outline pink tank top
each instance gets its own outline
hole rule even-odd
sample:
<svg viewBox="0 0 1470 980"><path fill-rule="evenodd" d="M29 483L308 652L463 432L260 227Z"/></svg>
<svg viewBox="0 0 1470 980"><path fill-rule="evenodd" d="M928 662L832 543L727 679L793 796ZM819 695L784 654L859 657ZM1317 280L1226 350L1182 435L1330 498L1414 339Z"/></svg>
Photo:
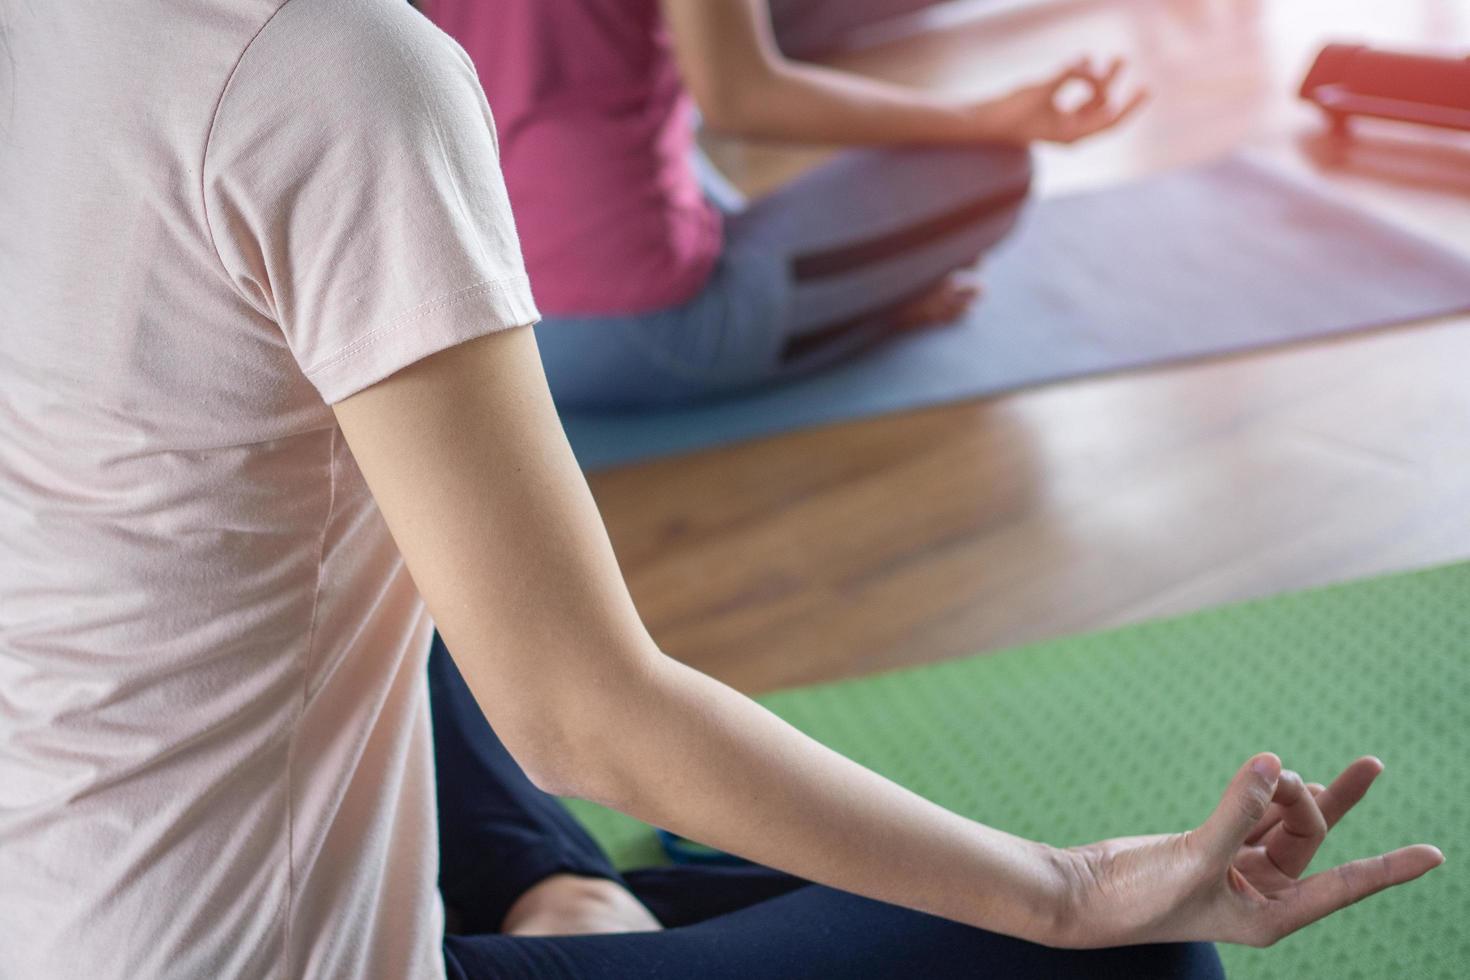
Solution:
<svg viewBox="0 0 1470 980"><path fill-rule="evenodd" d="M503 168L535 297L541 310L548 315L604 315L642 313L682 304L702 289L722 248L720 214L704 199L692 163L692 104L680 79L657 0L431 0L427 14L464 47L475 64L498 126Z"/></svg>

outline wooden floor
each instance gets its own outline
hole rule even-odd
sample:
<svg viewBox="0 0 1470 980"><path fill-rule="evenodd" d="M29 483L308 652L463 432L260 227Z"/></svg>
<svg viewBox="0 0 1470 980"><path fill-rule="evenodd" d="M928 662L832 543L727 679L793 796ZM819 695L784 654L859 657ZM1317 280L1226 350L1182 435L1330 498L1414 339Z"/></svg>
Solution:
<svg viewBox="0 0 1470 980"><path fill-rule="evenodd" d="M749 692L925 662L1287 590L1470 557L1470 318L1458 318L1194 364L1058 384L1006 396L815 430L598 474L591 480L640 609L664 650ZM1385 126L1364 128L1362 141L1347 149L1323 138L1319 121L1293 94L1312 52L1328 39L1470 48L1470 5L1460 0L1107 0L1060 2L998 13L982 1L956 4L865 49L837 60L845 66L912 83L980 93L1038 74L1081 51L1128 54L1156 97L1133 126L1085 146L1042 154L1043 195L1121 181L1246 147L1333 185L1368 207L1470 254L1470 141ZM759 191L821 158L820 153L716 143L717 159L746 190Z"/></svg>

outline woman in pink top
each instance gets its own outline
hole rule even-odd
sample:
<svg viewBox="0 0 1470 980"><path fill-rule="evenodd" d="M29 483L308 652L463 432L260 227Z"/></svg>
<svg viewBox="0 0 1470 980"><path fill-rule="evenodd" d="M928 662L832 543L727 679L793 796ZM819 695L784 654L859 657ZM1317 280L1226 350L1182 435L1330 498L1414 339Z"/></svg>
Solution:
<svg viewBox="0 0 1470 980"><path fill-rule="evenodd" d="M1240 769L1218 810L1193 832L1060 849L1021 839L942 810L806 738L743 696L661 654L641 624L548 395L531 324L535 320L484 97L463 51L400 0L223 0L31 3L0 2L0 979L807 976L1219 976L1212 940L1263 943L1441 861L1427 845L1297 880L1331 824L1365 792L1379 765L1361 760L1318 797L1267 753ZM548 792L588 797L771 867L616 873ZM430 610L456 656L430 655Z"/></svg>
<svg viewBox="0 0 1470 980"><path fill-rule="evenodd" d="M831 46L863 24L930 5L934 0L678 0L425 0L426 9L473 57L501 127L504 170L522 232L526 261L544 317L537 331L552 392L564 409L626 408L686 401L817 370L907 328L956 319L974 298L975 287L953 273L972 264L1010 230L1027 195L1031 171L1026 145L1035 140L1072 141L1118 124L1142 98L1110 102L1119 65L1098 72L1085 60L1004 97L975 101L933 95L791 60ZM754 201L744 201L699 154L694 143L694 105L707 125L736 136L863 146ZM1069 83L1091 87L1092 99L1070 111L1058 108L1058 92Z"/></svg>

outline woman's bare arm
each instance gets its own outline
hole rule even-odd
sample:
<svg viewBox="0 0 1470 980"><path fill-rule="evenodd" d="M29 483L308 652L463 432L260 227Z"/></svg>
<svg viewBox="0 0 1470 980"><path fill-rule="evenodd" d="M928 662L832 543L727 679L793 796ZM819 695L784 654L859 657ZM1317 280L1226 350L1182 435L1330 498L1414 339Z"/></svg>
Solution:
<svg viewBox="0 0 1470 980"><path fill-rule="evenodd" d="M693 838L822 883L1033 941L1069 945L1100 945L1184 938L1256 940L1284 933L1374 891L1422 873L1440 859L1432 849L1410 848L1338 879L1258 877L1264 901L1245 904L1230 872L1231 842L1252 835L1270 844L1268 807L1274 792L1301 826L1322 824L1311 799L1289 794L1274 757L1260 757L1238 774L1213 818L1192 834L1124 842L1112 848L1060 852L954 815L821 746L735 691L661 654L634 609L591 495L564 438L545 383L531 328L501 331L432 356L335 406L342 430L464 677L511 753L540 787L592 799ZM1284 841L1303 868L1299 834ZM1122 882L1108 878L1114 868L1133 869Z"/></svg>
<svg viewBox="0 0 1470 980"><path fill-rule="evenodd" d="M511 752L537 784L550 791L595 800L688 836L817 881L1039 941L1049 939L1061 904L1060 883L1047 849L956 816L830 751L726 686L666 657L655 647L633 607L600 518L549 399L531 329L501 332L437 355L336 406L342 429L467 683Z"/></svg>
<svg viewBox="0 0 1470 980"><path fill-rule="evenodd" d="M1037 83L991 99L956 98L901 86L826 67L787 59L779 50L773 35L766 0L661 0L682 75L708 123L714 129L743 137L840 144L960 144L986 141L1020 143L1035 141L1072 142L1116 125L1142 103L1141 91L1115 104L1111 93L1121 67L1120 61L1100 70L1082 58ZM1073 83L1090 90L1090 98L1067 108L1060 103L1063 87Z"/></svg>

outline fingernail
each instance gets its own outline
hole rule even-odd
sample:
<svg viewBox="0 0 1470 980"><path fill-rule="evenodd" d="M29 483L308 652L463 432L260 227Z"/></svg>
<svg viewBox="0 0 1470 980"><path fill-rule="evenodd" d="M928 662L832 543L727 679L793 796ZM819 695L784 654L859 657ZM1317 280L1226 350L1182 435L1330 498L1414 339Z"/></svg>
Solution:
<svg viewBox="0 0 1470 980"><path fill-rule="evenodd" d="M1272 754L1265 754L1252 761L1251 768L1253 772L1269 780L1278 778L1280 771L1280 760Z"/></svg>

